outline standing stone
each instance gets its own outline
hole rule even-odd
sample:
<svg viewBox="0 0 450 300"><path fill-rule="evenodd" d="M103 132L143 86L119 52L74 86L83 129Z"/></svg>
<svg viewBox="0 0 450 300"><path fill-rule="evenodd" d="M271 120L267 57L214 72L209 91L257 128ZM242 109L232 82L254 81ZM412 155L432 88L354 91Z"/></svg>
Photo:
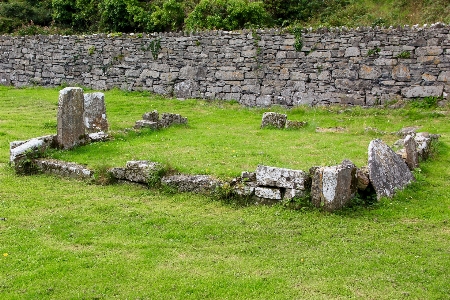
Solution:
<svg viewBox="0 0 450 300"><path fill-rule="evenodd" d="M351 161L345 160L339 166L320 167L315 169L312 181L311 196L312 204L317 207L322 208L327 211L335 211L345 206L356 195L357 187L356 166Z"/></svg>
<svg viewBox="0 0 450 300"><path fill-rule="evenodd" d="M270 127L280 128L285 128L287 120L287 115L273 112L266 112L263 114L261 128Z"/></svg>
<svg viewBox="0 0 450 300"><path fill-rule="evenodd" d="M82 143L85 136L85 126L83 121L84 109L84 100L83 89L76 87L67 87L60 91L59 98L57 120L57 142L60 147L64 149L70 149Z"/></svg>
<svg viewBox="0 0 450 300"><path fill-rule="evenodd" d="M368 164L370 180L376 192L378 199L385 196L388 197L392 197L397 189L401 189L411 182L415 179L405 162L393 150L380 140L377 139L370 142L368 150Z"/></svg>
<svg viewBox="0 0 450 300"><path fill-rule="evenodd" d="M87 133L92 133L101 131L106 132L108 131L108 124L106 114L106 110L104 98L104 94L99 92L94 93L84 94L84 119Z"/></svg>
<svg viewBox="0 0 450 300"><path fill-rule="evenodd" d="M410 170L412 170L418 167L419 167L419 159L415 140L412 135L407 135L405 139L404 140L404 146L406 155L406 159L405 161Z"/></svg>

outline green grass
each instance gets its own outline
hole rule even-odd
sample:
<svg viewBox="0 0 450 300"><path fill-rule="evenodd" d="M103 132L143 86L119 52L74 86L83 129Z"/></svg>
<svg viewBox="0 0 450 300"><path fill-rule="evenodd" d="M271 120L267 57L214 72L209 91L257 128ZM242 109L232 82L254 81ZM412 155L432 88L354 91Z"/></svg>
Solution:
<svg viewBox="0 0 450 300"><path fill-rule="evenodd" d="M449 299L450 237L450 164L448 108L424 108L390 109L298 108L290 111L274 108L280 112L287 112L289 119L309 121L309 127L298 130L259 130L263 109L246 109L233 104L197 101L178 101L141 94L112 91L106 93L108 119L114 132L130 126L146 111L174 112L189 117L189 125L159 131L117 135L114 141L79 148L70 152L59 152L55 155L92 166L124 164L129 159L152 159L166 163L180 170L196 173L209 168L209 173L221 176L232 176L247 168L253 171L258 163L297 168L337 162L350 157L358 166L366 163L368 142L376 136L393 143L395 136L363 132L365 127L374 127L389 133L407 125L421 125L424 130L443 135L433 158L422 164L416 175L418 181L391 199L383 199L371 207L355 207L331 214L313 210L289 210L280 205L238 207L191 194L168 195L160 191L125 185L101 186L49 176L17 176L7 164L10 141L54 133L58 91L51 89L11 89L1 87L0 93L0 294L2 299L347 299ZM316 127L342 126L348 128L346 134L314 133ZM194 153L179 149L182 145Z"/></svg>

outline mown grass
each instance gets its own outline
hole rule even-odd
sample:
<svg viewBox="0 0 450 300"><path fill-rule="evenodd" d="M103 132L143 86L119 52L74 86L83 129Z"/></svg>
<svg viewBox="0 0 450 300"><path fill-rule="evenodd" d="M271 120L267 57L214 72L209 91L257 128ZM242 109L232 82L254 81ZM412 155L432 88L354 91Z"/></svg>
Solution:
<svg viewBox="0 0 450 300"><path fill-rule="evenodd" d="M196 173L209 167L209 173L221 176L233 176L247 167L252 171L258 162L294 168L338 162L348 157L361 166L367 159L367 145L371 138L380 137L390 142L395 140L394 135L364 132L364 127L374 127L387 132L395 131L406 125L421 125L423 130L443 134L432 161L424 162L416 173L418 181L391 199L384 199L370 207L357 206L332 214L311 210L290 210L278 205L272 207L256 206L240 207L189 194L168 195L160 191L125 185L102 186L48 176L17 176L7 164L9 142L54 133L58 91L51 89L18 89L0 88L0 294L3 299L345 299L449 299L450 238L449 137L448 108L420 108L367 110L355 108L302 108L286 111L289 119L309 121L308 128L293 131L259 130L263 109L248 109L229 103L169 100L142 94L111 91L106 93L108 119L114 131L132 126L144 111L177 112L189 118L189 125L153 132L118 134L115 141L78 148L70 152L59 152L55 155L93 166L107 164L123 164L130 159L156 159L183 171ZM348 132L340 134L315 133L315 126L325 127L338 126L346 127ZM269 157L258 156L258 151L265 151ZM180 146L189 148L191 153L179 150ZM203 162L207 158L213 161L210 166ZM273 109L284 113L282 107Z"/></svg>

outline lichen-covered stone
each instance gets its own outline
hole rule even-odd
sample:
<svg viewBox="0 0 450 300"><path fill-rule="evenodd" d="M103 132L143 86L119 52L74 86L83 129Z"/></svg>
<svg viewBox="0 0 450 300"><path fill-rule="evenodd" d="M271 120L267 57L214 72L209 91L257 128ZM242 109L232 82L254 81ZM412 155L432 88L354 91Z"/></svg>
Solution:
<svg viewBox="0 0 450 300"><path fill-rule="evenodd" d="M158 123L158 122L151 121L145 120L138 120L137 122L136 120L134 127L135 129L148 128L153 129L155 130L159 128Z"/></svg>
<svg viewBox="0 0 450 300"><path fill-rule="evenodd" d="M39 137L24 141L15 141L10 143L10 163L13 164L17 163L19 160L23 159L26 153L31 152L44 152L45 150L53 147L55 143L56 137L55 135L49 135L47 136Z"/></svg>
<svg viewBox="0 0 450 300"><path fill-rule="evenodd" d="M345 159L339 166L319 167L314 170L314 175L312 180L311 197L312 204L327 211L334 211L340 209L350 202L351 199L355 196L357 188L356 167L353 163Z"/></svg>
<svg viewBox="0 0 450 300"><path fill-rule="evenodd" d="M106 108L104 98L104 93L97 92L95 93L90 93L84 94L84 120L87 133L101 132L108 132L108 125L106 113Z"/></svg>
<svg viewBox="0 0 450 300"><path fill-rule="evenodd" d="M64 177L80 179L91 179L93 175L93 171L90 170L82 165L70 162L61 161L52 159L44 159L40 158L33 161L40 171L47 174L51 174L60 176Z"/></svg>
<svg viewBox="0 0 450 300"><path fill-rule="evenodd" d="M287 188L301 190L305 190L309 187L310 183L310 179L309 175L305 172L301 170L296 170L259 165L256 171L256 178L258 186L276 187Z"/></svg>
<svg viewBox="0 0 450 300"><path fill-rule="evenodd" d="M57 142L60 147L64 149L70 149L85 142L85 126L83 118L84 116L84 98L83 89L76 87L68 87L60 91L59 97L57 119Z"/></svg>
<svg viewBox="0 0 450 300"><path fill-rule="evenodd" d="M159 114L157 110L152 110L154 111L144 113L142 117L142 119L147 121L154 122L158 122L159 120Z"/></svg>
<svg viewBox="0 0 450 300"><path fill-rule="evenodd" d="M403 189L406 185L415 180L413 175L406 164L393 150L380 140L377 139L370 142L368 150L368 165L370 180L376 192L378 200L382 197L392 197L397 189Z"/></svg>
<svg viewBox="0 0 450 300"><path fill-rule="evenodd" d="M356 171L357 182L357 186L358 190L360 190L364 191L369 185L370 184L369 171L367 166L359 168Z"/></svg>
<svg viewBox="0 0 450 300"><path fill-rule="evenodd" d="M410 170L414 170L415 168L419 167L419 156L417 151L416 142L413 136L411 135L407 135L404 140L404 145L406 157L405 156L405 161Z"/></svg>
<svg viewBox="0 0 450 300"><path fill-rule="evenodd" d="M307 122L303 121L295 121L287 120L286 123L285 127L288 129L299 129L305 127L307 124Z"/></svg>
<svg viewBox="0 0 450 300"><path fill-rule="evenodd" d="M120 168L120 167L109 169L112 176L118 180L125 180L137 183L150 184L148 183L155 184L154 180L159 180L159 174L163 171L163 167L160 163L147 161L128 161L125 168Z"/></svg>
<svg viewBox="0 0 450 300"><path fill-rule="evenodd" d="M221 185L221 181L211 176L207 175L173 175L162 177L161 182L164 185L174 188L179 192L207 193L207 194L212 192Z"/></svg>
<svg viewBox="0 0 450 300"><path fill-rule="evenodd" d="M285 128L287 119L287 115L273 112L265 112L263 115L262 119L261 128L272 127L278 128L280 129Z"/></svg>
<svg viewBox="0 0 450 300"><path fill-rule="evenodd" d="M416 145L417 152L420 159L424 160L428 159L429 155L430 155L431 151L432 142L438 140L439 136L440 135L430 134L426 132L420 132L415 135L414 138Z"/></svg>
<svg viewBox="0 0 450 300"><path fill-rule="evenodd" d="M187 118L183 117L182 116L178 114L168 113L163 113L161 117L161 119L158 123L158 126L161 128L166 128L172 126L170 125L179 124L187 124L188 121Z"/></svg>
<svg viewBox="0 0 450 300"><path fill-rule="evenodd" d="M274 200L280 200L282 199L282 195L280 190L279 188L271 187L261 187L259 186L255 188L255 196L260 198Z"/></svg>

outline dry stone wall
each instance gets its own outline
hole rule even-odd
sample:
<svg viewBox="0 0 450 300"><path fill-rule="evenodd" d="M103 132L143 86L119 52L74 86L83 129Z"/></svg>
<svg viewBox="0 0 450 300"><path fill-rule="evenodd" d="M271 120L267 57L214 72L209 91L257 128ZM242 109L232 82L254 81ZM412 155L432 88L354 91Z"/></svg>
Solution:
<svg viewBox="0 0 450 300"><path fill-rule="evenodd" d="M195 33L177 33L110 36L104 35L76 36L34 36L22 37L0 36L0 84L21 86L28 85L56 86L64 83L81 85L100 90L116 87L129 90L144 90L180 98L200 98L234 100L248 106L268 106L276 104L285 106L329 104L333 103L372 106L392 99L447 95L450 91L450 25L436 24L428 27L364 28L349 30L344 28L303 31L301 52L294 49L295 40L293 35L276 30L244 31L232 32L218 31Z"/></svg>

